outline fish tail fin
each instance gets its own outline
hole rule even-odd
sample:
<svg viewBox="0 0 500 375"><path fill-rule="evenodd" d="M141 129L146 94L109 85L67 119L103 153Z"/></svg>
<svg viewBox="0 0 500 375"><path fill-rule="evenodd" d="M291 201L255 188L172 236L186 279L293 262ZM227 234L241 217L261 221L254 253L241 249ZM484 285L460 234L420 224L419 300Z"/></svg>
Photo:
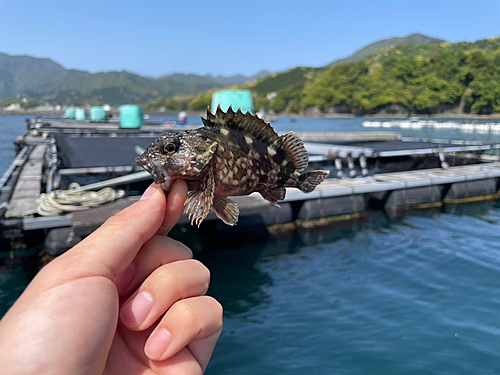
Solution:
<svg viewBox="0 0 500 375"><path fill-rule="evenodd" d="M309 193L313 191L329 174L329 170L316 170L318 171L313 171L306 173L300 175L299 180L297 187L304 193Z"/></svg>

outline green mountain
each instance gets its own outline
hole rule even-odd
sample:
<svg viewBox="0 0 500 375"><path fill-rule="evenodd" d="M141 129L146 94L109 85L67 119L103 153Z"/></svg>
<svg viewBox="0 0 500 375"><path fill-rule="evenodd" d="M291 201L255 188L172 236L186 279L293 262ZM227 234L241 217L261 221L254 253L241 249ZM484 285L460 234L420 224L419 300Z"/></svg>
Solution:
<svg viewBox="0 0 500 375"><path fill-rule="evenodd" d="M271 92L285 89L291 86L303 83L312 80L320 73L325 70L322 68L297 67L283 72L271 74L263 77L255 81L248 83L245 87L251 90L258 95L264 95Z"/></svg>
<svg viewBox="0 0 500 375"><path fill-rule="evenodd" d="M262 72L250 77L239 75L226 77L222 76L187 74L171 74L158 78L145 77L125 71L119 72L105 72L92 74L82 71L66 69L59 64L49 59L26 56L13 56L0 53L0 101L14 98L18 96L27 96L34 103L48 102L54 104L66 104L77 105L107 103L113 105L128 103L144 103L162 98L195 95L209 90L236 84L241 84L255 79L269 72Z"/></svg>
<svg viewBox="0 0 500 375"><path fill-rule="evenodd" d="M453 44L435 41L425 44L408 44L396 46L388 46L366 57L360 61L337 65L331 67L307 82L290 86L277 92L277 97L272 101L257 95L256 102L276 111L299 112L312 110L325 113L338 113L371 114L383 111L394 111L405 114L464 113L488 114L500 111L500 38L491 38L470 43L462 42Z"/></svg>
<svg viewBox="0 0 500 375"><path fill-rule="evenodd" d="M173 73L175 74L170 74L162 76L163 77L158 78L158 81L163 82L173 82L190 85L204 84L207 85L218 85L216 81L209 76L200 76L195 74L191 74Z"/></svg>
<svg viewBox="0 0 500 375"><path fill-rule="evenodd" d="M426 45L414 44L407 44L396 46L392 45L382 49L367 57L366 60L369 64L374 64L379 63L397 56L405 56L412 59L424 59L432 57L434 55L449 52L469 52L477 50L492 51L497 50L500 45L499 38L487 38L489 39L480 40L473 42L462 42L454 43L434 41L424 44Z"/></svg>
<svg viewBox="0 0 500 375"><path fill-rule="evenodd" d="M106 103L112 105L117 105L125 103L143 103L163 97L194 95L212 88L222 86L210 80L202 80L197 77L190 82L186 80L171 79L152 79L128 72L121 72L85 73L75 76L63 78L49 85L27 90L22 93L28 97L52 103L77 105Z"/></svg>
<svg viewBox="0 0 500 375"><path fill-rule="evenodd" d="M53 103L77 105L106 103L112 105L117 105L125 103L143 103L163 97L169 97L181 95L194 95L217 86L214 82L196 83L184 83L165 79L159 80L144 77L125 71L120 72L108 72L91 74L87 73L61 79L50 85L29 90L24 92L28 97Z"/></svg>
<svg viewBox="0 0 500 375"><path fill-rule="evenodd" d="M261 77L266 76L270 74L270 72L263 70L254 75L250 76L241 75L227 76L223 76L219 75L215 76L209 74L202 76L194 74L182 74L180 73L168 74L157 79L161 81L165 80L165 81L189 84L210 84L215 87L219 87L244 84L248 82L253 81Z"/></svg>
<svg viewBox="0 0 500 375"><path fill-rule="evenodd" d="M36 58L28 56L11 56L0 52L0 100L6 99L17 95L27 90L48 85L67 77L74 77L84 73L76 70L69 70L49 59L43 58Z"/></svg>
<svg viewBox="0 0 500 375"><path fill-rule="evenodd" d="M244 86L259 95L264 95L271 92L287 89L292 86L303 85L307 82L311 82L315 79L323 72L334 65L338 65L354 61L359 61L371 55L387 48L409 44L416 45L433 42L442 43L446 41L419 34L414 34L404 37L399 37L381 40L366 46L359 50L349 57L335 61L324 67L317 68L309 67L298 67L282 72L269 75L248 84Z"/></svg>
<svg viewBox="0 0 500 375"><path fill-rule="evenodd" d="M396 37L377 41L362 48L350 56L345 58L336 60L325 67L331 67L335 65L339 65L351 62L359 61L388 47L406 45L419 45L433 42L440 43L445 43L445 40L435 38L416 33L403 37Z"/></svg>

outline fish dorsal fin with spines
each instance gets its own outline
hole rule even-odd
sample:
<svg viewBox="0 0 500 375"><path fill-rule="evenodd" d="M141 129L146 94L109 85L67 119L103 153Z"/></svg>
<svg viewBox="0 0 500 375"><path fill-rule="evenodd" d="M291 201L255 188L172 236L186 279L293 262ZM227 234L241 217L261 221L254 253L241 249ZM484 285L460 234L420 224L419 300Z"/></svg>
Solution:
<svg viewBox="0 0 500 375"><path fill-rule="evenodd" d="M300 138L295 133L290 132L280 137L270 125L255 115L251 115L250 112L242 113L240 108L235 113L230 105L227 112L223 112L219 105L214 116L208 109L206 119L202 118L203 124L207 127L213 127L237 130L241 131L246 135L254 139L262 142L273 148L276 153L284 153L285 159L293 165L298 172L304 171L308 164L308 154Z"/></svg>
<svg viewBox="0 0 500 375"><path fill-rule="evenodd" d="M245 134L257 140L259 140L267 144L273 144L279 137L271 126L259 117L248 112L245 115L240 108L235 112L232 110L232 106L229 106L227 112L223 112L219 105L216 111L215 115L207 110L207 119L202 119L205 126L239 130Z"/></svg>

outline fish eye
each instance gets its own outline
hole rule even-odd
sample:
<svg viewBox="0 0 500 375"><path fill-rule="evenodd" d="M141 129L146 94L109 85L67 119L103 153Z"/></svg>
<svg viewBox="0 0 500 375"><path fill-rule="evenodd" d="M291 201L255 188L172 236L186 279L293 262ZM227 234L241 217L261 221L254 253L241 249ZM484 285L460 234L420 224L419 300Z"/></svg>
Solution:
<svg viewBox="0 0 500 375"><path fill-rule="evenodd" d="M170 142L163 146L163 151L168 154L175 152L177 147L176 146L174 143Z"/></svg>

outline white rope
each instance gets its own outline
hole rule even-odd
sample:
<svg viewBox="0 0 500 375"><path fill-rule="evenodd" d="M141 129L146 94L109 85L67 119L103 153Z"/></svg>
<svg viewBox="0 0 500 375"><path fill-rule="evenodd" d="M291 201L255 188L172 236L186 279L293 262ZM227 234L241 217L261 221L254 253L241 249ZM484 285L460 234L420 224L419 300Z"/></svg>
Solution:
<svg viewBox="0 0 500 375"><path fill-rule="evenodd" d="M103 189L96 192L92 191L71 191L80 187L79 183L70 183L69 190L61 191L55 191L45 194L41 194L37 200L37 206L36 204L37 213L42 216L51 216L59 214L63 212L80 211L101 205L110 202L125 195L123 190L116 191L109 187Z"/></svg>

